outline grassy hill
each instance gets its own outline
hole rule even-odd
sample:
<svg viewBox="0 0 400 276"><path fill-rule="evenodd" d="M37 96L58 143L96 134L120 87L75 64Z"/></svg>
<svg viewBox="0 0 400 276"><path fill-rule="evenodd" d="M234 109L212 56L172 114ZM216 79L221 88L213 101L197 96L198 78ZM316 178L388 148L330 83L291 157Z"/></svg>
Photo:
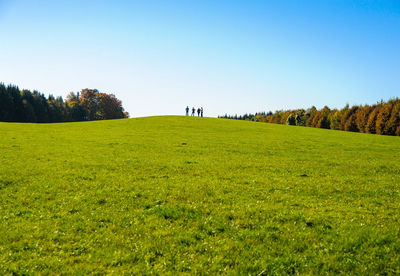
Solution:
<svg viewBox="0 0 400 276"><path fill-rule="evenodd" d="M258 274L285 273L352 273L357 274L400 273L400 138L231 120L171 116L60 124L32 124L0 123L0 273L117 273L230 272Z"/></svg>

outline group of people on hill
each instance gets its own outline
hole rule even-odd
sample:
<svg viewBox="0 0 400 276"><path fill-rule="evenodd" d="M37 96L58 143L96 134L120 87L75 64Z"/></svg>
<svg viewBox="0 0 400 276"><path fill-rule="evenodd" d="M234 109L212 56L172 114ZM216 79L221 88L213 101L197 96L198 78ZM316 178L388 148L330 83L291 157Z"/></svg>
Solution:
<svg viewBox="0 0 400 276"><path fill-rule="evenodd" d="M197 108L197 113L198 117L203 117L203 107L199 108ZM191 116L195 116L196 110L195 106L194 108L193 106ZM186 110L186 116L189 116L189 113L190 109L187 105Z"/></svg>

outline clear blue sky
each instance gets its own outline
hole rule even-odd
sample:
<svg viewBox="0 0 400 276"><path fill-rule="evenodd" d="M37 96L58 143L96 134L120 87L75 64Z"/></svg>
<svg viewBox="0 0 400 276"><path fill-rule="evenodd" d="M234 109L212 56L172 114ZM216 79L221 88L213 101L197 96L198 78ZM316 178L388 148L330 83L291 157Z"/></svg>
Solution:
<svg viewBox="0 0 400 276"><path fill-rule="evenodd" d="M203 106L209 116L315 106L342 107L346 104L372 104L379 100L400 96L400 1L304 0L299 1L205 0L198 1L182 0L101 1L61 0L0 0L0 82L16 84L20 87L64 97L71 91L78 91L83 88L96 88L103 92L114 93L133 117L162 114L183 114L185 106Z"/></svg>

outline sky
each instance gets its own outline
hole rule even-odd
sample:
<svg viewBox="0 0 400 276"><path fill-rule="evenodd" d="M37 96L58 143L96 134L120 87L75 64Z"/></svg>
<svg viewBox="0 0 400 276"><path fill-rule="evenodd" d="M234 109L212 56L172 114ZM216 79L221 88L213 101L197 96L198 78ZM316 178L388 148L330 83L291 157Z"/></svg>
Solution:
<svg viewBox="0 0 400 276"><path fill-rule="evenodd" d="M370 104L400 96L400 1L326 0L278 0L274 1L262 0L143 0L139 1L107 0L0 0L0 82L63 97L72 91L77 92L84 88L96 88L102 92L115 94L132 117L159 115L183 115L186 106L203 107L206 116L253 113L263 111L327 106L338 109L348 104Z"/></svg>

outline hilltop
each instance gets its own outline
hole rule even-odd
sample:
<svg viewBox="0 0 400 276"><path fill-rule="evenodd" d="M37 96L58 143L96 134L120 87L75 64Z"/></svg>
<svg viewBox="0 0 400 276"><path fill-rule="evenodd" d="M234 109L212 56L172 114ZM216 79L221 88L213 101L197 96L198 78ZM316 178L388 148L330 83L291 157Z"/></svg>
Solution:
<svg viewBox="0 0 400 276"><path fill-rule="evenodd" d="M221 119L165 116L131 119L51 124L0 123L0 274L14 273L119 273L232 272L244 274L320 273L400 273L399 187L400 179L400 138L321 129Z"/></svg>

